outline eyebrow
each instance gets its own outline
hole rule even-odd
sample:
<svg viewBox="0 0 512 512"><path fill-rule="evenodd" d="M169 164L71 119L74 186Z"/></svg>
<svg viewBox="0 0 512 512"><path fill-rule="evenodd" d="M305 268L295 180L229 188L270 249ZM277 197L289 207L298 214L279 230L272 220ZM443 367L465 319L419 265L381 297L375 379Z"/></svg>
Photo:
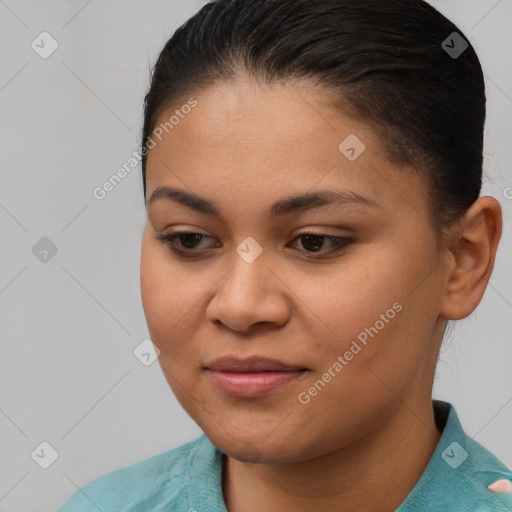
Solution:
<svg viewBox="0 0 512 512"><path fill-rule="evenodd" d="M282 199L272 204L269 210L271 216L276 217L281 217L311 209L336 204L357 204L375 208L380 208L379 204L370 198L361 195L349 190L343 190L339 191L331 190L319 190L321 191L311 192ZM150 207L155 201L163 199L171 200L179 203L191 209L204 214L222 217L221 209L216 203L208 200L193 193L179 189L163 186L159 186L152 194L148 203Z"/></svg>

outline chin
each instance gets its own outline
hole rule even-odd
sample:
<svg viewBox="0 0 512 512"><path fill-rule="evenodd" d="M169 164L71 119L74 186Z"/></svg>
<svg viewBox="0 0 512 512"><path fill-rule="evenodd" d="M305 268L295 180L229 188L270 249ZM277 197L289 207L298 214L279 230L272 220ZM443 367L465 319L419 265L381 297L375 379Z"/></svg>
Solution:
<svg viewBox="0 0 512 512"><path fill-rule="evenodd" d="M247 434L243 436L232 436L225 432L218 432L212 433L204 431L214 445L221 451L229 457L244 463L266 464L275 463L286 463L297 462L298 455L296 442L292 441L292 436L287 436L287 440L275 438L275 439L261 437L261 432L252 436Z"/></svg>

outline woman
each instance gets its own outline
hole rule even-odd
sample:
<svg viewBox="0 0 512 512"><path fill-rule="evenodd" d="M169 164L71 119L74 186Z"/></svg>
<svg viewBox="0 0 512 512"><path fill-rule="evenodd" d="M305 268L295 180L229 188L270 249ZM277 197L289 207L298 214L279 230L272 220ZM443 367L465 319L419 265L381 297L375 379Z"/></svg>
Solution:
<svg viewBox="0 0 512 512"><path fill-rule="evenodd" d="M218 0L207 4L172 36L157 59L146 100L142 147L147 222L142 243L141 288L146 321L165 377L183 407L206 434L195 441L102 476L73 495L59 511L119 510L213 511L248 512L264 510L351 511L451 511L512 510L512 472L491 453L464 433L451 403L431 399L436 362L448 322L467 317L481 301L492 271L502 226L500 204L492 197L480 197L485 98L482 69L474 49L458 28L423 0Z"/></svg>

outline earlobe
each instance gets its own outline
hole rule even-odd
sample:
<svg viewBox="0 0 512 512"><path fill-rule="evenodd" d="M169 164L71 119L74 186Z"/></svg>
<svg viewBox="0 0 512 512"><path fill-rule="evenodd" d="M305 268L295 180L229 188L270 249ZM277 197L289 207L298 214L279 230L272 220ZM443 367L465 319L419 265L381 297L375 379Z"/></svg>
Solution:
<svg viewBox="0 0 512 512"><path fill-rule="evenodd" d="M477 307L483 296L492 272L502 228L502 212L498 200L485 196L478 199L467 211L458 226L450 256L450 262L447 266L445 293L441 305L440 314L450 320L457 320L467 317Z"/></svg>

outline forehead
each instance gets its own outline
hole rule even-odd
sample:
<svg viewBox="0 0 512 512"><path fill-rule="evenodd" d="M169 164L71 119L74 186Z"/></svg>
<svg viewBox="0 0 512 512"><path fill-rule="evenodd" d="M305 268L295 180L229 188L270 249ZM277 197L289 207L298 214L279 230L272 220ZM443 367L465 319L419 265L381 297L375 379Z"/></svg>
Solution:
<svg viewBox="0 0 512 512"><path fill-rule="evenodd" d="M176 139L175 144L193 139L197 150L215 148L225 148L237 154L251 154L253 162L256 153L272 156L272 160L291 160L304 157L321 143L323 152L316 151L314 156L317 161L324 157L339 157L338 144L354 130L358 130L363 138L377 150L378 141L369 129L344 116L330 105L327 93L307 83L262 83L247 77L240 77L230 82L221 82L193 95L198 104L168 133ZM161 114L156 124L165 123L180 106L175 104ZM165 150L162 144L159 149Z"/></svg>
<svg viewBox="0 0 512 512"><path fill-rule="evenodd" d="M405 187L404 194L415 196L414 188L419 188L417 200L420 205L424 195L422 184L413 173L401 168L399 172L387 158L384 146L370 127L345 115L330 105L328 94L307 84L262 84L248 78L240 78L233 82L217 84L193 95L197 105L192 109L183 109L177 123L162 133L161 140L153 137L157 145L148 153L147 168L147 182L148 198L158 186L166 185L186 188L199 195L209 197L221 205L228 198L259 204L262 210L288 193L311 191L317 188L343 188L371 198L380 203L396 204L397 190ZM171 118L181 106L174 105L161 114L156 123L157 127ZM355 160L347 158L345 140L360 154Z"/></svg>

